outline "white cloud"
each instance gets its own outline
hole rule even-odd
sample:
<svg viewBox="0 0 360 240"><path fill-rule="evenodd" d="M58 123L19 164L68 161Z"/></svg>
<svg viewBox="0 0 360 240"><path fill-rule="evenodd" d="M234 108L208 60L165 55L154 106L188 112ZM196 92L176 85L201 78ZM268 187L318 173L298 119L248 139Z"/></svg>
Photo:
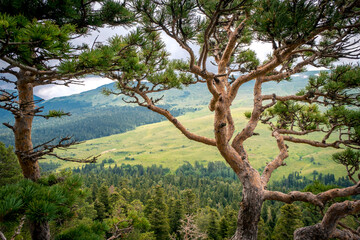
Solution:
<svg viewBox="0 0 360 240"><path fill-rule="evenodd" d="M111 80L98 77L84 78L84 85L72 85L68 87L55 85L38 86L35 90L35 94L45 99L48 99L61 96L66 96L78 93L96 88L104 84L110 83ZM133 28L129 29L121 27L109 28L111 27L104 27L96 31L92 31L89 35L73 40L73 44L80 45L83 43L87 43L91 47L94 41L106 44L109 38L116 35L126 35ZM170 59L182 59L186 60L189 59L189 55L176 41L165 34L161 32L161 36L166 45L167 51L171 54ZM254 50L261 61L267 60L267 54L271 54L272 50L272 44L255 41L251 44L250 49ZM216 70L216 66L215 66L209 62L214 60L210 57L207 62L208 70ZM199 56L199 46L191 44L195 55ZM325 68L321 69L310 66L306 70L325 70Z"/></svg>
<svg viewBox="0 0 360 240"><path fill-rule="evenodd" d="M36 87L34 90L34 94L46 100L51 98L63 96L67 96L71 95L94 89L105 84L107 84L113 82L112 80L95 76L91 77L89 77L82 79L83 83L83 85L79 85L73 84L68 87L59 85L47 85Z"/></svg>
<svg viewBox="0 0 360 240"><path fill-rule="evenodd" d="M253 41L251 45L250 44L250 49L256 52L257 57L262 61L266 60L268 55L272 53L272 45L270 43L266 43L257 41Z"/></svg>

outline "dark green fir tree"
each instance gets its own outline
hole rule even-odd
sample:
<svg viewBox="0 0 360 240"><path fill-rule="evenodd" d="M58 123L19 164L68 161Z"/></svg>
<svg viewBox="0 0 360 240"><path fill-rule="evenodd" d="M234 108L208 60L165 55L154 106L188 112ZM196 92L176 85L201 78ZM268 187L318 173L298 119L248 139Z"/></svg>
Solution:
<svg viewBox="0 0 360 240"><path fill-rule="evenodd" d="M108 215L106 211L105 205L100 201L97 198L94 203L94 209L95 209L97 214L96 219L96 220L100 220L101 221L105 219Z"/></svg>
<svg viewBox="0 0 360 240"><path fill-rule="evenodd" d="M207 234L209 239L216 240L220 239L219 230L219 213L215 210L217 209L210 208L209 211L209 224L207 230Z"/></svg>
<svg viewBox="0 0 360 240"><path fill-rule="evenodd" d="M0 142L0 186L1 186L19 181L21 178L21 172L16 155L15 154L12 147L6 147L4 143Z"/></svg>
<svg viewBox="0 0 360 240"><path fill-rule="evenodd" d="M167 212L168 212L167 206L165 202L165 198L164 189L160 186L156 186L153 198L152 197L153 203L152 209L148 217L148 218L151 224L151 229L154 233L156 238L156 240L165 240L169 238L169 221L167 217L168 216Z"/></svg>
<svg viewBox="0 0 360 240"><path fill-rule="evenodd" d="M104 183L99 189L97 197L98 201L102 203L105 209L105 212L108 214L112 213L111 212L110 200L110 196L109 189Z"/></svg>
<svg viewBox="0 0 360 240"><path fill-rule="evenodd" d="M292 204L286 204L280 208L280 215L277 220L274 230L273 235L273 239L276 240L284 240L293 239L293 235L295 230L298 228L303 227L303 223L301 219L302 217L300 209L296 205Z"/></svg>
<svg viewBox="0 0 360 240"><path fill-rule="evenodd" d="M185 218L184 217L184 212L182 202L180 199L175 200L175 198L170 198L168 206L169 207L168 211L168 215L170 228L170 232L171 234L175 233L178 237L180 237L180 233L179 232L181 224L181 219Z"/></svg>

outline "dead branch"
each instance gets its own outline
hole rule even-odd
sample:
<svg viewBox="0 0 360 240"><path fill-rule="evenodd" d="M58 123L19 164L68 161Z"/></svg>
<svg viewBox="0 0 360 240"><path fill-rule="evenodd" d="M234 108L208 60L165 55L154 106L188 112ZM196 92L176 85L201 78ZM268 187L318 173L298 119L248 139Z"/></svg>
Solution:
<svg viewBox="0 0 360 240"><path fill-rule="evenodd" d="M14 233L11 238L11 240L15 240L16 236L18 236L21 232L21 230L24 224L26 219L26 215L25 215L21 218L19 226L17 227Z"/></svg>
<svg viewBox="0 0 360 240"><path fill-rule="evenodd" d="M58 149L63 150L70 149L70 147L78 144L83 143L75 140L72 140L72 137L66 136L68 137L61 138L57 144L50 145L52 144L49 144L55 140L55 138L48 141L35 147L30 151L23 152L17 151L16 152L18 155L19 153L22 158L23 159L27 159L32 161L36 161L40 159L44 159L44 156L52 156L64 161L67 161L81 163L95 163L96 161L101 155L94 156L90 156L84 159L78 159L74 158L62 157L56 153L54 151Z"/></svg>
<svg viewBox="0 0 360 240"><path fill-rule="evenodd" d="M132 224L130 227L124 228L119 229L119 225L124 222L128 222L126 220L124 221L119 221L118 223L114 224L114 229L113 233L111 237L107 238L107 240L115 240L113 239L123 238L126 234L130 233L133 229L133 228ZM131 222L130 223L131 225Z"/></svg>
<svg viewBox="0 0 360 240"><path fill-rule="evenodd" d="M0 236L1 240L7 240L4 234L0 231Z"/></svg>

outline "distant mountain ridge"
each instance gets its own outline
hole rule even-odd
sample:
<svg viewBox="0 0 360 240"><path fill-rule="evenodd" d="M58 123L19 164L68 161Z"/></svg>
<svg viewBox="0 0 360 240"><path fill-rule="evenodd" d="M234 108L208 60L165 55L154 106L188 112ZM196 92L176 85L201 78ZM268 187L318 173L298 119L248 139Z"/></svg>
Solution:
<svg viewBox="0 0 360 240"><path fill-rule="evenodd" d="M122 96L110 95L112 96L105 96L101 93L103 88L114 89L114 83L110 83L94 89L77 94L41 101L41 98L36 96L37 106L42 107L45 113L52 109L61 110L72 113L70 117L65 117L58 119L52 119L46 120L42 118L35 118L33 128L33 140L35 145L39 144L57 136L73 136L79 140L86 140L124 132L131 130L138 126L164 120L164 118L152 112L145 108L132 104L127 104L122 101ZM211 98L211 96L207 89L206 84L199 83L180 89L172 89L162 93L158 93L154 96L160 97L164 95L163 99L160 103L163 107L169 110L176 116L181 115L189 111L194 111L206 108ZM282 94L294 93L306 85L308 76L319 73L317 71L313 71L294 75L291 82L283 81L279 83L266 83L263 92L267 94L275 92ZM254 80L245 84L240 88L238 93L239 99L234 105L237 106L249 106L252 102L252 95ZM13 139L12 132L4 126L0 126L0 141L5 142L6 145L13 145ZM0 109L1 122L13 122L13 116L9 113Z"/></svg>

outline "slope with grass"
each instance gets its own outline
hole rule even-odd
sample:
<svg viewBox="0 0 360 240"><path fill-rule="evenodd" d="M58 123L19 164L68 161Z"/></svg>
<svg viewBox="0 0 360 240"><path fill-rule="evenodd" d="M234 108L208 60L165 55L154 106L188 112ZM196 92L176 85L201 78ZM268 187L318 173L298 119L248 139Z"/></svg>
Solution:
<svg viewBox="0 0 360 240"><path fill-rule="evenodd" d="M79 145L75 149L62 152L63 156L81 158L91 155L96 155L101 154L99 161L111 159L115 161L110 166L125 164L149 166L155 164L160 165L175 170L186 161L193 164L197 161L205 164L209 161L224 161L215 147L208 146L195 142L189 140L168 122L155 123L138 127L135 130L124 133L91 140ZM286 161L287 165L276 170L273 176L273 180L277 180L297 170L302 175L310 177L315 170L324 174L332 173L337 177L345 175L345 171L331 160L331 155L337 150L331 149L323 149L300 144L288 144L290 156ZM247 150L248 148L250 160L257 169L261 169L278 154L276 142L267 126L260 124L255 131L261 135L250 138L246 143ZM213 120L211 115L208 110L204 109L203 110L186 114L178 118L188 129L203 136L212 137L212 126ZM242 129L246 122L243 112L250 110L248 108L235 108L233 111L237 130ZM58 162L62 164L60 168L67 168L80 167L81 164L66 162ZM313 138L318 137L314 134ZM50 159L54 162L57 160Z"/></svg>
<svg viewBox="0 0 360 240"><path fill-rule="evenodd" d="M37 103L38 107L43 107L45 114L50 110L61 110L65 112L70 112L71 116L65 117L58 119L51 119L35 118L33 126L33 133L32 140L35 145L43 143L55 137L73 136L76 140L87 140L125 132L133 129L137 126L166 120L161 116L149 111L145 108L123 102L121 96L111 95L105 97L102 93L103 88L114 89L114 82L93 90L69 96L55 98ZM155 98L164 95L162 100L159 104L170 111L173 115L178 116L188 112L205 109L211 97L205 84L200 84L191 85L182 89L172 89L163 93L158 93L154 95ZM302 88L306 84L308 76L319 73L315 71L302 73L294 76L292 82L269 83L265 85L265 92L270 93L277 92L277 94L292 92L293 93ZM240 89L239 93L240 97L234 106L250 106L252 99L252 95L253 81L243 85ZM7 145L13 145L13 135L11 130L0 124L0 140ZM15 119L10 113L0 109L1 122L7 122L12 123Z"/></svg>

